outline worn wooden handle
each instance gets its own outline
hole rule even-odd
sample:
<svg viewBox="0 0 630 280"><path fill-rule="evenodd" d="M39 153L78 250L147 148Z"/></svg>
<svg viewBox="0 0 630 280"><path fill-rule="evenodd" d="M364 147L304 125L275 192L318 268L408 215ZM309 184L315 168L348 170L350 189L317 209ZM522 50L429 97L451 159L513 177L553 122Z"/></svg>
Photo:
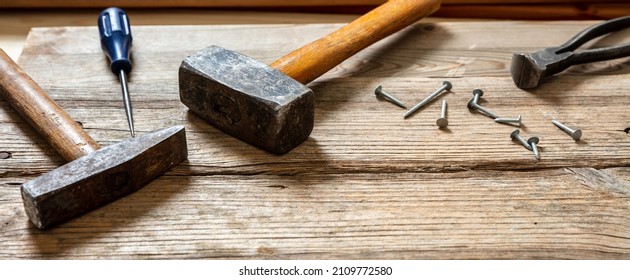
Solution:
<svg viewBox="0 0 630 280"><path fill-rule="evenodd" d="M277 69L298 81L305 84L315 79L358 52L372 44L394 33L428 15L438 10L441 4L441 0L392 0L378 7L347 25L324 37L306 45L273 62L270 66Z"/></svg>
<svg viewBox="0 0 630 280"><path fill-rule="evenodd" d="M18 65L0 48L0 93L6 101L26 119L57 151L66 161L71 161L99 149L99 145L64 111L59 107L37 83L32 78L22 71Z"/></svg>

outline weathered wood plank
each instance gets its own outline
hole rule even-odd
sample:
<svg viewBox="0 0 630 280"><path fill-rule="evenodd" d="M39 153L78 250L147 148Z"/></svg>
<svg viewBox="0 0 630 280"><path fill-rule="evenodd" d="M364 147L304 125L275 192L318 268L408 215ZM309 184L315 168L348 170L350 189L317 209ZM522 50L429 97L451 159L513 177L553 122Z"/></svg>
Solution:
<svg viewBox="0 0 630 280"><path fill-rule="evenodd" d="M599 169L571 168L532 172L472 171L449 173L316 174L289 176L262 175L254 176L164 176L136 193L49 231L39 231L22 218L24 214L17 195L5 193L2 197L2 258L343 258L628 258L630 245L628 212L630 168ZM10 181L1 178L4 187Z"/></svg>
<svg viewBox="0 0 630 280"><path fill-rule="evenodd" d="M278 172L285 169L292 170L297 162L305 167L320 169L324 161L326 168L355 170L368 166L374 170L397 171L456 169L523 169L580 166L602 167L630 165L630 136L624 131L630 124L629 100L623 92L623 88L630 87L630 80L620 80L616 89L614 84L600 85L596 83L577 84L578 78L555 82L544 88L549 92L532 94L513 90L511 78L461 79L450 80L455 84L454 91L443 96L449 101L449 129L440 131L435 124L440 108L433 104L406 121L402 117L403 110L375 98L372 92L377 83L371 79L348 78L320 83L314 87L317 94L316 126L308 141L283 157L274 157L224 134L189 112L178 100L176 85L167 86L171 96L134 91L134 107L138 131L144 132L177 124L186 124L191 149L197 151L190 154L190 159L207 166L239 172ZM120 141L128 136L127 126L120 103L118 88L113 86L94 96L95 100L61 100L60 104L86 128L97 141L106 145ZM521 129L525 136L535 135L541 138L542 161L536 161L531 153L511 140L509 136L514 127L496 124L488 117L468 111L465 104L471 96L469 90L481 84L487 88L484 105L501 115L508 116L522 115L525 124ZM426 95L429 89L440 85L435 79L420 78L410 79L401 78L383 80L384 87L411 104ZM14 147L14 164L27 168L32 160L45 161L49 155L22 148L34 141L43 144L29 127L23 125L21 130L15 131L10 141ZM582 140L577 142L551 124L553 117L580 128L585 132ZM17 113L0 115L1 120L17 119ZM59 164L56 160L53 165L38 166L47 170ZM20 152L30 153L19 162ZM576 87L569 92L562 91L563 87ZM139 85L131 83L132 92ZM421 94L415 91L422 88L426 91ZM230 157L229 161L216 160ZM11 126L2 130L15 130ZM96 107L100 114L93 114Z"/></svg>
<svg viewBox="0 0 630 280"><path fill-rule="evenodd" d="M502 77L509 68L509 60L513 52L529 52L562 44L576 33L595 23L591 21L573 22L510 22L509 28L488 32L488 23L481 22L426 24L417 24L367 49L348 61L363 66L352 70L353 76L386 77L391 72L405 76L426 75L430 72L434 76L497 76ZM172 41L166 46L154 42L157 32L153 26L138 26L134 28L134 59L138 59L136 67L162 67L154 70L177 71L171 64L179 65L184 57L213 44L244 53L264 62L270 62L300 46L324 35L341 26L337 24L307 25L235 25L213 26L160 26L160 32L166 33ZM84 63L99 67L106 63L104 56L94 57L100 50L96 27L62 27L51 29L34 28L27 40L43 42L38 46L25 46L23 54L28 55L19 62L28 65L30 59L35 59L33 65L56 59L60 53L73 53L76 63ZM571 68L571 73L628 73L622 67L627 58ZM596 46L619 44L625 41L630 31L622 31L597 41ZM84 79L92 76L81 67L65 69L74 78ZM553 25L553 34L542 36L548 25ZM269 29L273 27L273 36L269 35ZM349 71L339 66L338 71ZM79 40L81 44L70 44ZM467 66L474 69L460 69ZM298 26L301 32L295 31ZM477 68L477 72L469 72ZM51 39L50 33L55 34ZM157 52L161 55L152 55Z"/></svg>
<svg viewBox="0 0 630 280"><path fill-rule="evenodd" d="M310 154L317 148L321 154L335 154L335 160L369 159L375 156L389 160L411 161L411 165L430 165L437 158L446 161L438 165L447 165L462 152L471 155L461 163L467 168L498 164L495 159L511 160L516 154L522 159L529 159L529 152L510 141L508 137L511 127L497 125L485 117L468 112L465 106L472 88L478 87L486 90L487 106L501 115L514 113L523 115L526 132L536 133L543 141L545 162L522 161L527 169L534 165L564 166L577 164L581 166L611 166L628 164L628 140L624 130L630 115L625 110L630 102L623 91L629 82L623 78L613 83L581 83L593 79L601 79L601 75L575 76L601 70L608 75L619 75L628 71L622 62L610 62L573 69L542 88L529 93L516 89L506 73L510 55L518 46L532 50L544 47L540 40L536 41L540 23L516 22L509 32L494 35L506 39L504 46L497 44L499 40L477 35L488 29L488 23L419 25L360 54L328 74L313 85L317 98L316 126L310 141L285 157L311 162ZM152 43L155 28L142 26L134 33L136 40L134 55L136 67L130 79L139 129L151 130L163 123L190 122L189 133L204 132L211 139L222 139L208 145L240 146L240 142L225 136L187 112L178 100L176 74L177 66L186 55L213 43L241 51L268 63L278 57L278 53L292 49L332 30L339 25L305 25L305 32L295 32L296 25L273 26L276 36L265 36L253 44L241 45L242 38L254 38L270 26L245 26L189 27L164 27L172 37L173 46L165 47ZM41 52L26 48L21 62L27 68L31 65L38 68L40 82L66 108L79 114L75 118L89 128L118 130L119 138L111 140L109 135L96 140L117 142L125 137L126 125L113 108L120 108L116 77L102 72L107 62L100 52L95 28L54 28L55 37L45 35L47 29L34 29L29 40L42 41ZM456 85L449 95L450 132L438 131L433 124L439 107L431 106L410 120L402 120L400 111L376 100L371 91L379 83L411 105L440 84L436 78L450 79ZM585 132L584 141L575 144L549 122L555 117L581 127ZM559 22L560 31L567 34L581 30L588 24ZM85 67L66 67L62 73L57 66L70 58L59 54L72 54L72 60ZM416 64L415 58L433 54L440 47L442 60L432 56L430 63ZM478 65L502 65L483 74L473 70ZM256 155L247 162L267 155L248 146L245 153ZM92 108L108 108L112 111L102 115L91 114ZM495 57L496 62L488 64L478 57ZM554 36L553 44L563 42L562 36ZM620 159L614 162L597 161L598 156L610 160ZM448 40L449 34L457 34L457 40ZM85 44L69 44L82 38ZM519 40L511 34L520 34L525 40ZM580 160L567 160L570 154ZM533 105L538 111L527 110ZM292 37L291 42L280 38ZM548 154L557 150L560 155Z"/></svg>
<svg viewBox="0 0 630 280"><path fill-rule="evenodd" d="M516 88L507 72L512 51L531 51L561 43L593 22L421 23L358 54L310 85L316 93L316 124L310 139L284 156L271 155L228 136L202 121L178 101L177 68L185 56L214 43L241 52L268 63L294 48L335 29L340 25L137 26L134 30L134 70L129 80L138 134L178 124L186 125L190 156L187 160L137 193L49 231L40 231L28 224L21 205L18 185L64 163L62 159L34 132L4 100L0 100L0 151L11 152L11 157L0 161L0 258L629 258L630 154L629 70L626 59L572 68L530 93ZM129 137L117 79L109 71L94 27L34 28L18 63L104 147ZM439 86L444 79L450 80L455 88L444 96L449 102L449 129L442 131L434 124L440 110L437 101L408 120L401 118L404 111L375 97L372 90L379 84L411 106ZM508 138L513 127L496 124L489 118L467 110L466 104L474 87L485 89L484 105L503 116L523 115L522 134L540 136L542 161ZM584 130L583 140L577 143L550 123L553 117ZM623 42L620 34L602 39L598 46Z"/></svg>

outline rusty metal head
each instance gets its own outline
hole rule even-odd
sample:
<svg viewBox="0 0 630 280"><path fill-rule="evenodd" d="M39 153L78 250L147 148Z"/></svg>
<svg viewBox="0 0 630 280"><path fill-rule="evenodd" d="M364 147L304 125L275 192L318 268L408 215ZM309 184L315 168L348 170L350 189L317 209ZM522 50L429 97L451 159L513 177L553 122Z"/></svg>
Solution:
<svg viewBox="0 0 630 280"><path fill-rule="evenodd" d="M185 131L183 126L175 126L121 142L96 151L86 156L79 158L35 179L23 184L21 190L26 213L31 221L40 229L66 220L115 200L139 189L158 176L187 158L187 151Z"/></svg>
<svg viewBox="0 0 630 280"><path fill-rule="evenodd" d="M522 89L536 88L541 84L544 78L551 76L562 71L570 66L572 62L568 59L573 54L572 52L556 53L559 48L548 48L537 52L528 54L513 54L511 66L511 74L516 86Z"/></svg>
<svg viewBox="0 0 630 280"><path fill-rule="evenodd" d="M248 143L276 154L286 153L307 139L312 130L314 121L314 94L309 88L281 72L242 54L212 45L188 57L181 64L179 72L180 99L184 104L211 124L227 133Z"/></svg>

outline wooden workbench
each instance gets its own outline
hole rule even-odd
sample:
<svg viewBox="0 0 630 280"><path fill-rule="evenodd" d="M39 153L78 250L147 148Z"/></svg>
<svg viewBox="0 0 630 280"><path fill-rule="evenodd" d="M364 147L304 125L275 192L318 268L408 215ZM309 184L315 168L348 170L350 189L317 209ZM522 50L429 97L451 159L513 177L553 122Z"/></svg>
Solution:
<svg viewBox="0 0 630 280"><path fill-rule="evenodd" d="M38 230L28 222L23 210L19 185L65 163L5 101L0 100L0 150L8 157L0 160L0 258L180 258L349 259L556 258L630 258L630 69L627 58L572 68L532 92L516 89L508 72L512 52L529 52L559 44L594 22L446 22L420 23L365 50L309 85L316 93L316 122L309 140L283 157L266 153L222 133L193 114L179 102L177 68L185 56L214 43L268 63L299 46L338 28L339 24L196 26L137 26L133 29L135 66L130 81L136 128L140 134L174 125L186 125L190 158L136 193L49 230ZM98 42L96 27L33 28L18 63L103 146L121 141L129 136L117 79L110 73ZM377 85L412 105L440 86L444 79L453 82L453 91L441 96L449 101L449 129L441 130L434 125L440 108L437 101L405 121L404 110L373 96ZM473 88L484 89L483 104L503 117L523 116L522 135L540 137L541 160L508 137L514 127L494 123L491 119L465 108ZM550 123L555 118L584 130L584 137L577 143ZM603 39L597 44L608 45L622 42L628 32Z"/></svg>

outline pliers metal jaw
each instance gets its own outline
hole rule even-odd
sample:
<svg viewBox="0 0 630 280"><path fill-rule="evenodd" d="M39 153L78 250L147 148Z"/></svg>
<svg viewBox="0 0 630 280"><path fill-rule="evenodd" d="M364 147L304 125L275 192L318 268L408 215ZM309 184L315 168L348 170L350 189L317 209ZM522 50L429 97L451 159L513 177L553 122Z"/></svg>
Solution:
<svg viewBox="0 0 630 280"><path fill-rule="evenodd" d="M580 51L576 52L575 50L587 42L602 35L630 27L630 16L626 16L603 22L592 26L582 31L561 46L546 48L537 52L528 54L513 54L511 68L511 74L516 86L523 89L534 88L538 87L545 77L551 76L564 70L573 65L613 59L630 56L630 44Z"/></svg>

